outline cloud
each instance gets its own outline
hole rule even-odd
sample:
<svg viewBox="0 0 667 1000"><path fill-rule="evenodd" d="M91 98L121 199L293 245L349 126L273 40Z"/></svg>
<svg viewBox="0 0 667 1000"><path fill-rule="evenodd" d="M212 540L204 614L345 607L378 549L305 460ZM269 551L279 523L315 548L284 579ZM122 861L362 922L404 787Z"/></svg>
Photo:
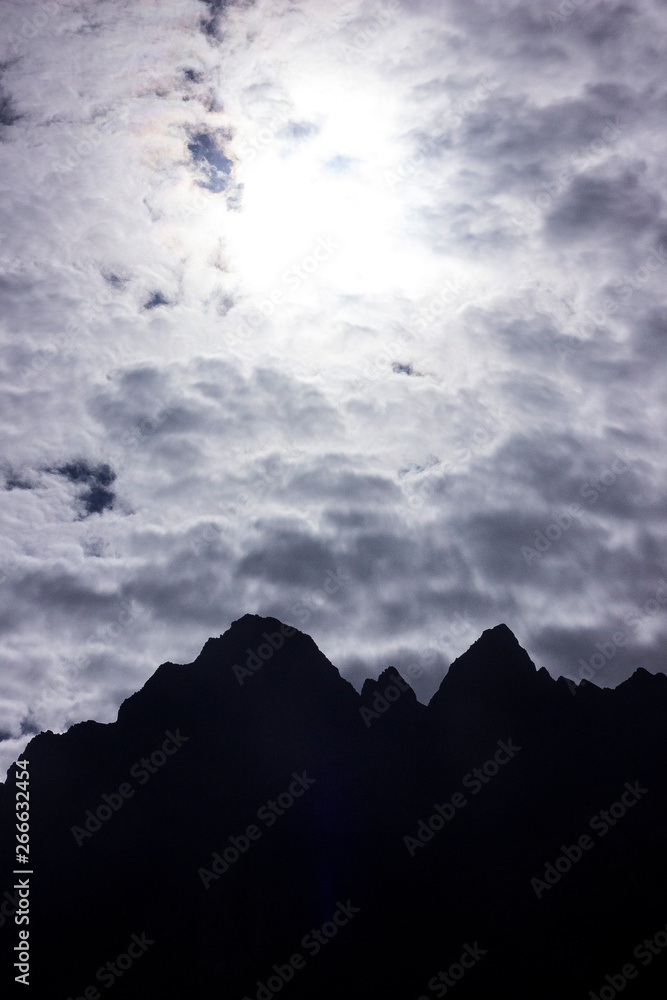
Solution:
<svg viewBox="0 0 667 1000"><path fill-rule="evenodd" d="M84 718L113 719L119 703L163 660L190 662L207 639L247 612L274 615L311 632L328 657L357 681L388 666L420 666L419 695L428 698L446 668L483 630L506 620L538 664L569 676L634 608L644 608L664 574L664 523L667 471L659 428L664 420L665 215L663 5L634 2L581 3L562 20L550 0L453 0L349 5L173 0L141 3L46 3L28 14L24 4L7 1L3 66L0 287L2 306L3 559L0 568L3 763L20 751L22 719L56 730ZM660 670L665 627L661 616L642 615L638 631L593 682L616 684L641 665Z"/></svg>
<svg viewBox="0 0 667 1000"><path fill-rule="evenodd" d="M617 240L632 238L654 226L661 213L663 199L657 191L647 190L645 185L640 185L638 174L625 170L621 176L609 177L598 177L591 173L574 178L571 185L562 201L546 220L547 230L555 237L570 242L584 237L598 239L601 232Z"/></svg>

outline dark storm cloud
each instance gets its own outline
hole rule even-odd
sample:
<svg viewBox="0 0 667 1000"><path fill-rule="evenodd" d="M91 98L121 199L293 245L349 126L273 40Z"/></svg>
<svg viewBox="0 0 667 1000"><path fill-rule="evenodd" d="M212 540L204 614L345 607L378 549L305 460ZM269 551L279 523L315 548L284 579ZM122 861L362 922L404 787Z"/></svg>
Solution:
<svg viewBox="0 0 667 1000"><path fill-rule="evenodd" d="M544 531L552 521L548 513L533 513L514 507L505 510L497 504L495 510L472 513L459 523L457 530L466 554L496 586L517 583L528 583L537 574L522 556L521 550L524 546L533 551L536 534ZM576 523L562 545L543 558L547 563L570 557L573 552L579 552L585 534ZM538 553L534 558L540 567L542 556Z"/></svg>
<svg viewBox="0 0 667 1000"><path fill-rule="evenodd" d="M610 513L615 513L619 516L632 516L635 512L623 506L619 496L626 497L635 483L632 457L620 455L612 442L591 438L585 441L569 434L545 429L539 434L516 434L496 449L492 460L494 467L492 477L499 485L505 481L526 487L537 495L543 503L551 505L564 504L577 501L582 504L593 503Z"/></svg>
<svg viewBox="0 0 667 1000"><path fill-rule="evenodd" d="M278 531L272 532L269 548L265 545L250 552L239 561L236 572L241 577L259 577L275 584L283 583L294 586L316 586L335 563L335 557L331 548L318 539L295 531Z"/></svg>
<svg viewBox="0 0 667 1000"><path fill-rule="evenodd" d="M656 370L656 366L663 362L667 352L667 319L663 312L651 311L646 316L642 317L635 328L634 333L637 352L649 371L653 371L657 377L660 369Z"/></svg>
<svg viewBox="0 0 667 1000"><path fill-rule="evenodd" d="M27 568L20 579L14 582L14 592L16 596L15 623L31 609L39 609L39 614L48 618L53 612L57 615L77 613L83 622L104 621L113 611L118 602L118 597L114 594L105 594L94 589L75 571L56 566L50 574L44 574L36 569Z"/></svg>
<svg viewBox="0 0 667 1000"><path fill-rule="evenodd" d="M183 548L180 559L172 558L159 568L155 565L141 569L126 589L127 597L136 600L153 621L162 625L171 621L189 629L194 622L213 631L218 628L221 614L228 615L227 609L238 606L232 595L232 589L222 575L219 568L231 559L231 550L219 541L208 549L206 557L194 559L192 552Z"/></svg>
<svg viewBox="0 0 667 1000"><path fill-rule="evenodd" d="M547 231L552 237L568 242L584 238L597 237L601 233L615 240L625 240L630 239L654 227L660 219L663 207L663 198L658 191L647 189L639 173L624 170L620 176L576 176L553 212L545 220Z"/></svg>
<svg viewBox="0 0 667 1000"><path fill-rule="evenodd" d="M432 614L440 621L457 621L467 614L474 614L467 627L472 638L474 621L486 612L493 614L493 601L478 594L471 577L467 588L461 584L470 573L460 546L436 544L432 532L401 538L397 524L384 531L372 530L372 521L364 524L352 518L330 516L340 528L336 538L325 544L305 528L287 530L276 525L257 524L261 539L239 564L239 574L262 579L272 586L282 586L283 596L273 595L268 605L272 611L293 620L306 608L314 622L333 621L339 608L350 614L353 608L367 620L367 641L385 643L409 631L419 631ZM324 602L310 598L323 592L331 594ZM285 585L291 588L294 597L288 600L284 594ZM340 584L327 588L327 579Z"/></svg>
<svg viewBox="0 0 667 1000"><path fill-rule="evenodd" d="M258 431L265 436L268 423L273 427L266 441L275 440L278 451L284 451L295 438L316 440L319 433L336 431L342 419L320 390L281 372L261 367L246 374L232 361L209 357L192 359L184 366L138 365L119 370L90 396L89 411L107 430L111 438L136 454L162 449L166 438L178 438L201 453L209 448L219 449L223 441L230 448L251 442Z"/></svg>
<svg viewBox="0 0 667 1000"><path fill-rule="evenodd" d="M619 532L625 533L629 525L635 525L635 544L641 550L647 544L659 549L658 535L653 532L651 512L641 502L640 462L619 453L603 441L589 441L586 449L575 447L560 435L545 433L541 438L514 436L489 458L481 458L472 464L466 477L459 479L453 497L458 536L469 560L498 582L526 585L537 578L539 587L556 592L569 573L570 589L584 588L586 575L592 573L596 579L622 579L629 588L638 586L637 567L628 561L632 551L619 544ZM635 557L650 581L659 569L647 551ZM483 481L495 483L482 506L478 499ZM517 501L507 503L513 495Z"/></svg>
<svg viewBox="0 0 667 1000"><path fill-rule="evenodd" d="M373 504L391 504L399 499L400 493L395 484L387 477L372 475L362 470L350 468L352 462L346 456L332 454L322 456L313 461L311 470L304 472L299 472L291 478L285 489L296 498L301 497L314 500L342 501L348 511L354 504L366 508Z"/></svg>
<svg viewBox="0 0 667 1000"><path fill-rule="evenodd" d="M614 141L629 129L628 120L636 111L641 95L636 95L627 88L611 84L587 88L580 97L540 107L527 95L513 97L496 91L487 86L489 92L475 109L460 116L462 124L448 134L465 145L467 153L483 158L494 157L496 169L489 176L489 182L509 187L523 187L551 180L559 165L570 162L572 169L581 169L607 146L613 148ZM516 170L517 161L523 162L526 172ZM479 117L483 120L484 128L479 128Z"/></svg>

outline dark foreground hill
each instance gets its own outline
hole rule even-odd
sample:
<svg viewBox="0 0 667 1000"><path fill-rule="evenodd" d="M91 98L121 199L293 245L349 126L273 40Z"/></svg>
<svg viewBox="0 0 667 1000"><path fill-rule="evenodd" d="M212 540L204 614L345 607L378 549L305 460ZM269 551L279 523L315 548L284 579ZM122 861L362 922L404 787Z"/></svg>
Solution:
<svg viewBox="0 0 667 1000"><path fill-rule="evenodd" d="M529 997L533 1000L609 1000L621 993L629 1000L663 996L667 972L667 677L640 671L612 692L584 684L579 691L535 668L506 625L488 631L452 665L428 708L418 703L410 687L391 667L357 694L309 637L274 620L247 615L205 646L193 665L163 664L139 692L122 704L116 724L81 723L63 735L40 733L27 747L31 820L29 866L16 860L15 800L23 769L14 767L0 793L0 935L2 991L43 1000L117 998L289 1000ZM30 985L14 984L20 972L19 931L29 931ZM30 921L15 924L15 908ZM29 885L29 897L13 886Z"/></svg>

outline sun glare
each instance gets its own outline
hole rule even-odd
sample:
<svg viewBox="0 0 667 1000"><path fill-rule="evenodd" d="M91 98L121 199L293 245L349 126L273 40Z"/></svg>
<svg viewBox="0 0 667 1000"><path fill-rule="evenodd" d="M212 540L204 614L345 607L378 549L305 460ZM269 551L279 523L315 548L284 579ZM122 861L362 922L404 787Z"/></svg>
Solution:
<svg viewBox="0 0 667 1000"><path fill-rule="evenodd" d="M385 179L385 165L390 158L393 116L391 105L374 91L365 94L336 78L320 78L294 85L292 121L314 123L309 134L292 133L285 125L256 130L255 137L240 144L247 154L238 158L237 179L243 185L242 210L229 219L227 238L231 260L242 290L250 295L270 296L272 292L283 291L297 301L299 292L310 297L314 286L326 286L342 295L377 294L401 287L424 284L426 263L407 247L400 228L404 208ZM290 274L315 257L317 263L308 289L306 281L290 291ZM315 251L322 241L332 248L328 255Z"/></svg>

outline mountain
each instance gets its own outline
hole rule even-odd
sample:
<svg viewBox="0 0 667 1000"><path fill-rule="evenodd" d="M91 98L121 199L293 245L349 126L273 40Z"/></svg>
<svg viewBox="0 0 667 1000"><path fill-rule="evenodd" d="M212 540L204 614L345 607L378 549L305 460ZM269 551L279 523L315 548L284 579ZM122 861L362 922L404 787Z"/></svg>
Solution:
<svg viewBox="0 0 667 1000"><path fill-rule="evenodd" d="M556 681L534 665L505 624L485 632L450 668L428 706L420 705L409 685L392 666L357 693L308 636L272 618L245 615L219 638L209 639L194 664L162 664L141 690L121 704L115 724L80 723L64 734L40 733L26 748L30 786L20 781L25 769L14 765L0 791L0 900L1 983L14 984L28 940L30 988L16 982L16 996L97 1000L113 988L113 998L270 1000L280 992L288 1000L379 997L389 1000L507 996L545 1000L608 999L627 989L628 1000L658 996L667 978L667 677L640 670L614 691ZM15 861L16 795L21 789L30 793L30 866ZM30 918L17 926L14 909Z"/></svg>

